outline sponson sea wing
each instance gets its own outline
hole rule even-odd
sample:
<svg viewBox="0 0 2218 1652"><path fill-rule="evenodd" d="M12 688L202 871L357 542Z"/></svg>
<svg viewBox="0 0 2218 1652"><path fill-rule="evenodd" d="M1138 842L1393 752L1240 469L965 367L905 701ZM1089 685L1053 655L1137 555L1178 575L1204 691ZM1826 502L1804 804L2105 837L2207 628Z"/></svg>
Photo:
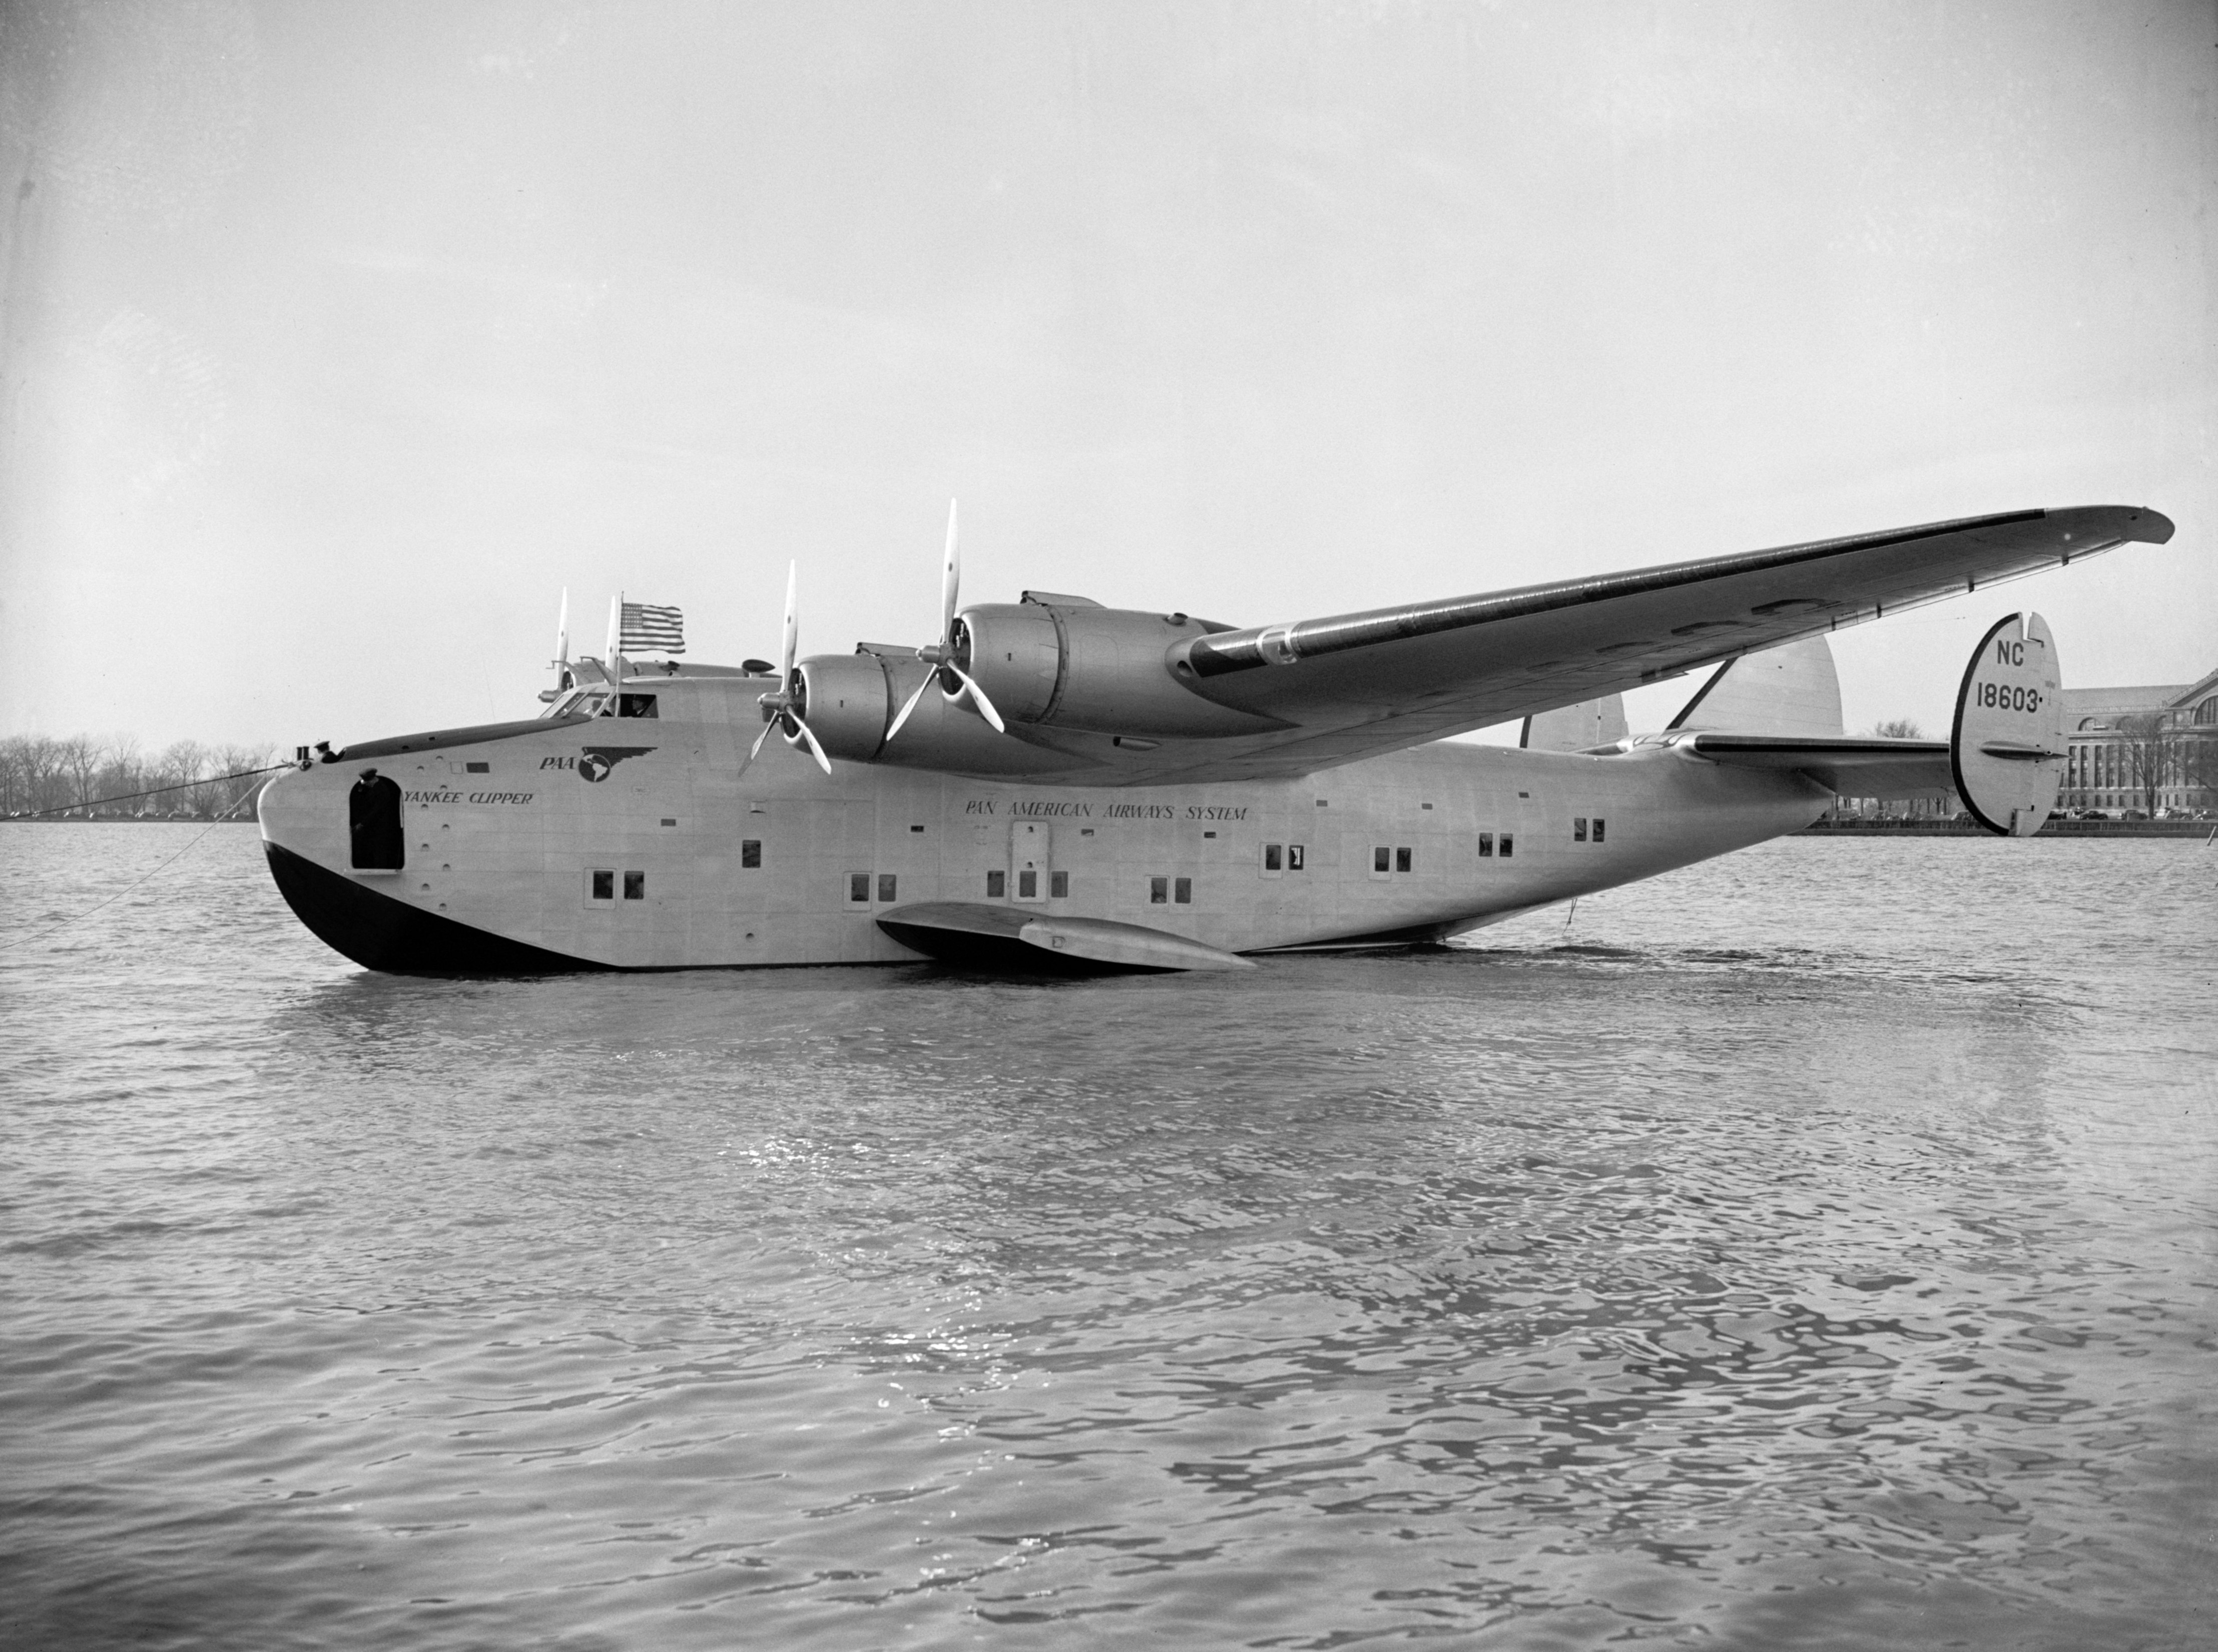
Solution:
<svg viewBox="0 0 2218 1652"><path fill-rule="evenodd" d="M1115 754L1097 784L1292 777L1635 687L1729 659L2082 559L2129 541L2167 541L2174 524L2153 510L2092 506L1986 516L1479 595L1193 637L1170 650L1170 671L1192 691L1221 706L1291 724L1285 733L1225 739L1174 740L1142 755Z"/></svg>

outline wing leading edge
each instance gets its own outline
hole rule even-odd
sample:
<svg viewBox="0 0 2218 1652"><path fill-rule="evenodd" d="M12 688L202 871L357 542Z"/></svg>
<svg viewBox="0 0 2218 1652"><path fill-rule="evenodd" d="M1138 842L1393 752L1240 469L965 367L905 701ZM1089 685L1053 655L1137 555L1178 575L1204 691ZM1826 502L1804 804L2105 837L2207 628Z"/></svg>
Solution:
<svg viewBox="0 0 2218 1652"><path fill-rule="evenodd" d="M1276 735L1172 742L1098 777L1098 783L1287 777L1589 699L2071 562L2129 541L2164 543L2174 527L2161 513L2138 507L2093 506L1992 515L1482 595L1199 636L1171 650L1172 672L1200 696L1294 726Z"/></svg>

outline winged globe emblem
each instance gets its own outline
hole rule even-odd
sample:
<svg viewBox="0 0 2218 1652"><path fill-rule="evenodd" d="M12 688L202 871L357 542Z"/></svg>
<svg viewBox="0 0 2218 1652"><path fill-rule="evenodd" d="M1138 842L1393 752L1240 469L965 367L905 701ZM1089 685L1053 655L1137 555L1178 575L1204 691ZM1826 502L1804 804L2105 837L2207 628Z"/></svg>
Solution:
<svg viewBox="0 0 2218 1652"><path fill-rule="evenodd" d="M577 766L577 772L581 779L588 783L598 783L604 779L616 764L627 758L647 754L657 749L653 747L611 746L589 746L582 748Z"/></svg>

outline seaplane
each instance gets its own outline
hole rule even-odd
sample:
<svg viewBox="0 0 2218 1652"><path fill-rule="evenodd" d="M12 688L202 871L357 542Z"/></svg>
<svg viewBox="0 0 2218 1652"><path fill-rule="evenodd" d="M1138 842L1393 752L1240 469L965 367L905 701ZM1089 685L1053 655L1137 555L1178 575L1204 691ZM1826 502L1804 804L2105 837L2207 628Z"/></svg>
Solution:
<svg viewBox="0 0 2218 1652"><path fill-rule="evenodd" d="M2122 505L2019 510L1328 617L1242 627L1037 590L1012 603L962 605L956 515L950 506L935 640L797 658L798 617L790 571L778 662L685 663L675 611L622 604L601 657L570 658L566 614L544 709L533 718L307 748L260 794L258 816L275 883L300 921L336 951L371 970L443 976L920 962L1025 974L1244 969L1286 953L1426 944L1805 828L1840 796L1957 795L1979 826L2014 838L2035 833L2055 803L2065 748L2057 645L2038 614L2011 612L1989 628L1966 667L1946 741L1849 736L1827 637L1837 629L2173 534L2164 515ZM1680 676L1700 684L1663 730L1628 733L1624 692ZM1523 720L1515 748L1450 738Z"/></svg>

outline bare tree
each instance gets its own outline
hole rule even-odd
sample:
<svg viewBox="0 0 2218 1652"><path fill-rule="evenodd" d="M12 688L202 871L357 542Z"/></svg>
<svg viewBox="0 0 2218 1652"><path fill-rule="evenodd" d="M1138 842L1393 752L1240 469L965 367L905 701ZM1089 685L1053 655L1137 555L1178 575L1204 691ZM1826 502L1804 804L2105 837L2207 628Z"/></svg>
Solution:
<svg viewBox="0 0 2218 1652"><path fill-rule="evenodd" d="M59 741L60 766L72 790L72 801L79 807L89 807L94 800L102 752L100 743L90 735L77 734Z"/></svg>
<svg viewBox="0 0 2218 1652"><path fill-rule="evenodd" d="M2196 795L2188 800L2196 807L2208 806L2210 793L2218 792L2218 730L2206 727L2176 731L2173 737L2175 772L2182 789Z"/></svg>
<svg viewBox="0 0 2218 1652"><path fill-rule="evenodd" d="M208 773L207 748L194 740L180 740L164 749L150 777L150 786L180 787L201 780ZM158 814L183 815L195 812L196 791L172 792L158 800Z"/></svg>
<svg viewBox="0 0 2218 1652"><path fill-rule="evenodd" d="M27 738L20 735L0 739L0 815L11 815L28 806L25 801L28 794Z"/></svg>
<svg viewBox="0 0 2218 1652"><path fill-rule="evenodd" d="M247 804L267 783L269 777L252 772L270 766L275 752L270 746L225 746L217 752L214 771L219 776L233 777L216 783L215 814L244 817L247 813Z"/></svg>
<svg viewBox="0 0 2218 1652"><path fill-rule="evenodd" d="M144 765L139 758L138 739L131 735L115 735L101 743L99 767L95 777L94 790L96 800L127 799L144 788ZM118 803L106 812L129 814L137 812L128 803Z"/></svg>
<svg viewBox="0 0 2218 1652"><path fill-rule="evenodd" d="M2122 775L2129 788L2141 793L2143 810L2153 816L2157 810L2159 792L2164 782L2168 742L2165 738L2166 716L2162 713L2144 713L2120 716L2114 726L2128 738L2119 749Z"/></svg>
<svg viewBox="0 0 2218 1652"><path fill-rule="evenodd" d="M268 746L227 746L217 747L190 740L177 741L152 758L144 755L135 737L77 735L61 739L34 735L0 736L0 817L84 811L110 817L122 815L210 819L243 814L267 777L253 772L271 767L275 752Z"/></svg>
<svg viewBox="0 0 2218 1652"><path fill-rule="evenodd" d="M61 742L42 736L21 736L18 750L22 789L21 810L33 812L65 806L67 801L65 770L62 761Z"/></svg>

